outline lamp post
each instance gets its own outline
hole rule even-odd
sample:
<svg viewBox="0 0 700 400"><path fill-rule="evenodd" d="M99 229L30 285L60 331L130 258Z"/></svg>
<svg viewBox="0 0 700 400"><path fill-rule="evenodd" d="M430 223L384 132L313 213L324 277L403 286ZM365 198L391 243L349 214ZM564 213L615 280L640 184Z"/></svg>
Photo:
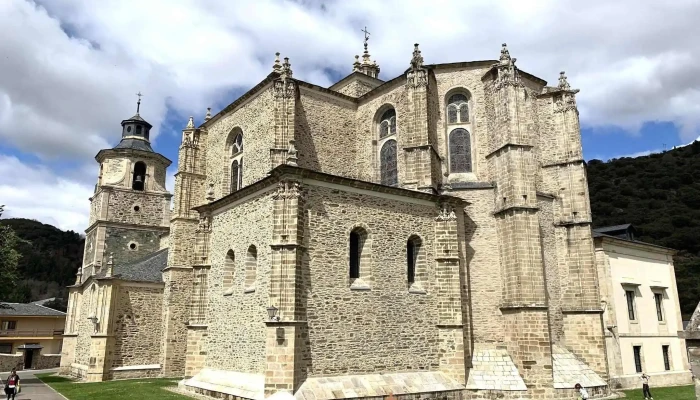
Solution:
<svg viewBox="0 0 700 400"><path fill-rule="evenodd" d="M278 308L277 308L273 305L272 305L266 309L268 314L269 320L273 322L277 322L280 321L280 317L277 314L279 310Z"/></svg>

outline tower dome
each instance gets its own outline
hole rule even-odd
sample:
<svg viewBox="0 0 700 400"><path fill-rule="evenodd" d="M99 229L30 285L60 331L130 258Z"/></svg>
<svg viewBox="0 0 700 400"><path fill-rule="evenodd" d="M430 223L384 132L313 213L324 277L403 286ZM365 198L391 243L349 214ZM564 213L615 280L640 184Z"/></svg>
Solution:
<svg viewBox="0 0 700 400"><path fill-rule="evenodd" d="M128 148L152 152L154 152L150 145L150 130L153 126L142 118L139 113L140 111L140 93L137 105L137 111L134 116L121 122L122 130L122 138L119 144L113 148L118 149Z"/></svg>

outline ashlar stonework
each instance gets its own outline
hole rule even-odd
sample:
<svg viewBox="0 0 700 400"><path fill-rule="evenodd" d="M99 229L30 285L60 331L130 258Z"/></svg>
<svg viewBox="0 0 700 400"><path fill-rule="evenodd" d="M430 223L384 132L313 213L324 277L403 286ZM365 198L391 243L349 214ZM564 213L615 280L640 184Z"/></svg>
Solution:
<svg viewBox="0 0 700 400"><path fill-rule="evenodd" d="M84 261L72 286L61 371L91 381L149 376L182 377L181 389L217 398L262 399L280 391L302 400L399 397L403 399L575 399L573 386L579 382L598 398L609 395L605 337L591 230L591 216L574 91L562 72L555 86L519 69L504 43L497 60L427 65L416 43L403 74L385 82L379 78L379 66L366 51L353 63L353 72L327 89L294 78L290 61L278 55L267 78L213 116L210 109L198 126L191 117L183 131L175 177L173 210L165 186L165 171L170 162L150 148L150 125L138 115L122 122L122 141L97 155L101 174L92 200Z"/></svg>

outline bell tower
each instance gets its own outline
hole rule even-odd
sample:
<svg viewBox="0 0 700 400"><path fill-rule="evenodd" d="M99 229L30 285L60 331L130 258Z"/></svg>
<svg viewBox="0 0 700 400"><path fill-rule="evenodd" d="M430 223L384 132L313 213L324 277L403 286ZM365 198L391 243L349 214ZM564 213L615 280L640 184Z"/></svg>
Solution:
<svg viewBox="0 0 700 400"><path fill-rule="evenodd" d="M111 253L115 264L132 262L160 249L161 238L169 233L170 203L171 195L165 188L166 169L172 162L154 151L150 144L150 131L152 126L140 116L140 92L136 114L130 118L122 121L122 139L114 148L100 150L95 158L100 167L98 179L91 201L89 226L86 230L86 238L84 256L81 272L83 281L106 267Z"/></svg>

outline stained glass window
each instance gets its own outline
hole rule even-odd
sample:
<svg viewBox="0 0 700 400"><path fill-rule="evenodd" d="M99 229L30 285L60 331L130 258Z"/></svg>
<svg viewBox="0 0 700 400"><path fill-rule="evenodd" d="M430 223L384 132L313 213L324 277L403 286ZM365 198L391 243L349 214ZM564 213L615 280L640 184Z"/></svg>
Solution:
<svg viewBox="0 0 700 400"><path fill-rule="evenodd" d="M381 172L381 184L389 186L398 186L397 155L397 144L395 140L389 140L382 146L380 154Z"/></svg>
<svg viewBox="0 0 700 400"><path fill-rule="evenodd" d="M394 108L388 110L382 114L380 121L380 127L379 138L381 139L390 135L396 134L396 114Z"/></svg>
<svg viewBox="0 0 700 400"><path fill-rule="evenodd" d="M239 161L235 160L231 165L231 180L230 191L231 193L239 189L239 169L240 171Z"/></svg>
<svg viewBox="0 0 700 400"><path fill-rule="evenodd" d="M448 123L465 123L469 122L469 118L468 99L466 95L460 94L456 94L449 97L447 109Z"/></svg>
<svg viewBox="0 0 700 400"><path fill-rule="evenodd" d="M452 131L449 136L450 168L450 172L457 173L471 172L472 169L470 134L466 129L459 128Z"/></svg>
<svg viewBox="0 0 700 400"><path fill-rule="evenodd" d="M385 137L389 135L389 122L385 120L386 121L382 121L380 125L380 136L379 134L380 139Z"/></svg>

